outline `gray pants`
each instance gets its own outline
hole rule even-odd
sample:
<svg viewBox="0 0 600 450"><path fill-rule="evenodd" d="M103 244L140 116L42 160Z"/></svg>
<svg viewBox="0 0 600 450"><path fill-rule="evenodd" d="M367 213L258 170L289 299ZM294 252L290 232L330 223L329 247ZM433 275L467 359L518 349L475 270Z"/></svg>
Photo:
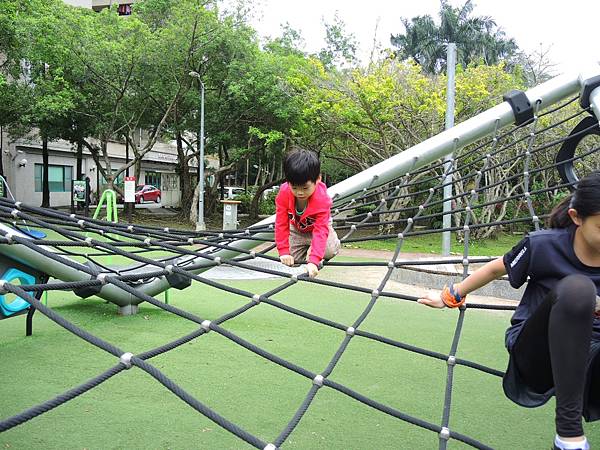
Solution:
<svg viewBox="0 0 600 450"><path fill-rule="evenodd" d="M307 261L307 254L311 246L312 236L312 232L302 233L297 230L295 226L290 225L290 235L289 239L290 249L290 254L294 259L295 264L300 264ZM338 253L341 246L340 241L334 229L329 224L329 232L325 250L324 259L328 260L332 258Z"/></svg>

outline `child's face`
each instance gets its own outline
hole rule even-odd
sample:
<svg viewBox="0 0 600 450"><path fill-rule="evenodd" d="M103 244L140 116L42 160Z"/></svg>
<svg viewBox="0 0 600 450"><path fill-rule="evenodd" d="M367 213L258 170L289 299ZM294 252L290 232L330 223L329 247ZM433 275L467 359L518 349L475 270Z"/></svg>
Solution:
<svg viewBox="0 0 600 450"><path fill-rule="evenodd" d="M575 210L570 209L569 214L576 225L578 225L582 236L587 245L594 251L600 254L600 214L589 216L582 220L577 215L570 212Z"/></svg>
<svg viewBox="0 0 600 450"><path fill-rule="evenodd" d="M305 183L300 185L296 185L290 184L290 187L293 195L297 198L302 200L307 199L313 194L316 189L317 183L309 180Z"/></svg>

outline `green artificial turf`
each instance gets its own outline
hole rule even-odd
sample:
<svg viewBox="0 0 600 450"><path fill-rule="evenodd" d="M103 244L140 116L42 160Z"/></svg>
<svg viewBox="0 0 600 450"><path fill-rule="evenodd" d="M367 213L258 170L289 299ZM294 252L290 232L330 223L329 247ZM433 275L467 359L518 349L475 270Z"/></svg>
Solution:
<svg viewBox="0 0 600 450"><path fill-rule="evenodd" d="M503 233L494 238L490 238L483 240L471 240L469 244L469 256L499 256L505 253L523 238L523 234L517 234ZM410 236L403 242L402 248L402 252L413 253L425 253L440 254L442 247L442 236L440 232L433 234L429 234ZM344 245L348 248L357 248L373 250L387 250L391 251L395 250L397 243L397 239L386 239L351 242ZM451 240L451 254L462 255L464 250L464 243L456 241L454 234Z"/></svg>
<svg viewBox="0 0 600 450"><path fill-rule="evenodd" d="M250 448L247 444L190 408L142 370L133 367L70 402L0 435L0 449L134 449ZM254 354L213 331L189 343L148 361L196 398L242 428L267 442L273 441L291 419L311 387L311 381ZM81 340L38 313L34 316L34 336L24 337L24 316L0 321L0 419L5 419L90 379L118 362L115 358ZM329 378L403 413L440 425L446 379L446 363L355 336ZM328 387L323 387L284 447L304 449L426 449L438 447L437 434L386 415ZM457 365L455 372L450 428L498 449L533 449L549 447L554 434L553 403L537 409L518 408L503 396L500 378ZM136 316L118 317L115 306L96 298L78 300L69 292L50 292L48 306L80 327L128 352L138 353L162 345L196 329L197 325L144 303ZM263 302L222 325L243 339L315 373L323 371L344 339L344 332L286 313ZM360 329L447 354L453 337L457 310L433 310L412 303L380 298ZM368 304L371 296L302 282L272 297L277 301L350 326ZM510 313L468 310L457 356L503 370L507 361L503 340ZM194 283L188 290L170 290L170 304L212 321L246 303L246 298ZM255 293L264 293L282 283L278 280L227 281L229 285ZM600 442L600 425L588 424L585 428L592 443ZM467 448L464 444L451 440L450 449Z"/></svg>

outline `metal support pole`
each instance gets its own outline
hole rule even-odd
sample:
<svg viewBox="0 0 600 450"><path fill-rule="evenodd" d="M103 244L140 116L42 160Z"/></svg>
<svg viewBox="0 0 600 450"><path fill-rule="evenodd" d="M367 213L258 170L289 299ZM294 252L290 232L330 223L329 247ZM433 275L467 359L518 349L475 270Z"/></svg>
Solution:
<svg viewBox="0 0 600 450"><path fill-rule="evenodd" d="M202 231L206 229L204 218L204 100L205 90L203 82L198 77L199 84L201 88L200 122L199 151L199 187L198 210L198 221L196 227L196 231Z"/></svg>
<svg viewBox="0 0 600 450"><path fill-rule="evenodd" d="M445 117L445 129L448 130L454 126L455 94L455 73L457 50L455 43L449 43L447 50L447 105ZM452 202L449 200L452 196L452 185L453 177L450 172L444 179L443 198L443 229L449 229L452 225L451 216ZM451 231L444 231L442 234L442 256L449 256L451 247ZM446 173L452 170L452 162L454 155L452 153L444 157L444 170Z"/></svg>

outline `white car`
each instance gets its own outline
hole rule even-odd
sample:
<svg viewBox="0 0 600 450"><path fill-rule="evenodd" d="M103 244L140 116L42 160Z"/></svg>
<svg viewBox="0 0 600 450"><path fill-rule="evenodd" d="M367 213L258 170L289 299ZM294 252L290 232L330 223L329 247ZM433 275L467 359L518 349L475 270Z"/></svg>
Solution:
<svg viewBox="0 0 600 450"><path fill-rule="evenodd" d="M225 187L224 188L225 194L225 198L230 200L234 199L239 195L244 193L245 192L244 188L240 187L227 186Z"/></svg>

